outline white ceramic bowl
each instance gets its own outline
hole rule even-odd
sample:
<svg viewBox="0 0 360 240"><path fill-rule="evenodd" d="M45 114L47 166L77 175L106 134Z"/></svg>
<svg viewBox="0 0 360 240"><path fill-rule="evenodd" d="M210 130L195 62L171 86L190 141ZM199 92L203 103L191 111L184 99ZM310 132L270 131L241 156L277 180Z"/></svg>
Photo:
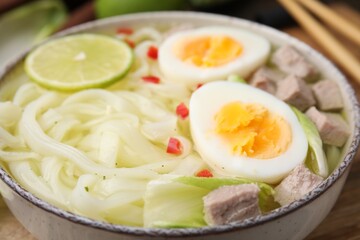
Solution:
<svg viewBox="0 0 360 240"><path fill-rule="evenodd" d="M345 113L351 127L352 133L342 153L342 162L336 170L319 186L301 199L287 206L277 209L269 214L246 220L242 222L213 227L207 227L196 229L150 229L135 227L120 226L94 220L71 213L55 207L43 201L24 189L7 173L0 168L0 189L7 205L18 220L37 238L43 240L71 240L75 239L90 240L105 239L109 240L122 239L168 239L172 238L191 239L244 239L248 240L255 239L302 239L315 229L331 210L339 195L349 172L351 163L359 144L360 134L360 126L359 107L353 90L344 77L329 60L305 44L281 32L259 24L231 17L200 13L184 12L162 12L160 13L146 13L129 15L87 23L62 32L58 36L81 32L113 32L120 26L133 26L151 24L160 24L165 25L175 23L188 23L194 25L223 25L244 28L264 36L271 41L273 45L280 45L289 44L294 46L321 70L324 76L337 82L341 89L345 104ZM5 69L0 70L0 80L27 54L25 53L16 59Z"/></svg>

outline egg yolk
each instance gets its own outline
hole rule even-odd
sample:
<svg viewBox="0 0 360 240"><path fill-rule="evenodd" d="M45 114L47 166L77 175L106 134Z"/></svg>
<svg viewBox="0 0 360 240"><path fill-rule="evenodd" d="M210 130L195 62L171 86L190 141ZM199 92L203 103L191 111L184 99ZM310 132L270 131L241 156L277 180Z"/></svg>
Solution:
<svg viewBox="0 0 360 240"><path fill-rule="evenodd" d="M267 159L277 157L287 150L292 138L291 130L289 124L280 116L269 111L263 106L259 104L247 104L240 102L232 102L222 107L219 112L215 115L216 129L216 133L220 135L231 147L232 153L238 155L261 159Z"/></svg>
<svg viewBox="0 0 360 240"><path fill-rule="evenodd" d="M182 40L175 44L174 51L175 55L184 62L188 62L199 67L214 67L224 65L232 61L240 56L243 50L242 45L229 36L200 36L202 37L191 38Z"/></svg>

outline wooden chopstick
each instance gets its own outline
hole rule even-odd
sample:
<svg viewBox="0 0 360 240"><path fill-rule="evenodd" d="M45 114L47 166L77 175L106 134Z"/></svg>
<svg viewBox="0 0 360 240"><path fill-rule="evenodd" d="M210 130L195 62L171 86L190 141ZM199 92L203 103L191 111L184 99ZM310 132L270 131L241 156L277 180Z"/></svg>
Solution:
<svg viewBox="0 0 360 240"><path fill-rule="evenodd" d="M336 62L339 65L348 73L360 84L360 64L359 60L354 57L339 41L316 20L309 14L294 0L277 0L296 20L324 49Z"/></svg>
<svg viewBox="0 0 360 240"><path fill-rule="evenodd" d="M354 24L337 14L328 7L319 1L315 0L296 0L299 2L304 6L310 11L320 18L326 23L327 23L339 32L354 42L360 45L360 28L354 25Z"/></svg>

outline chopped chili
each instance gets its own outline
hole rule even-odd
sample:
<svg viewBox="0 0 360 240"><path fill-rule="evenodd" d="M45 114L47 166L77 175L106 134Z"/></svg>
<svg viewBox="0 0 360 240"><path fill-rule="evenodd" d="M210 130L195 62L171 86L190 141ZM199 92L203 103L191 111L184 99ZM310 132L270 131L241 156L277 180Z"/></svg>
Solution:
<svg viewBox="0 0 360 240"><path fill-rule="evenodd" d="M118 30L117 28L117 33L120 34L131 35L133 33L133 29L129 28L119 28Z"/></svg>
<svg viewBox="0 0 360 240"><path fill-rule="evenodd" d="M143 76L142 78L145 82L157 84L160 83L160 78L159 78L155 76Z"/></svg>
<svg viewBox="0 0 360 240"><path fill-rule="evenodd" d="M182 153L182 147L181 143L178 139L174 138L171 137L168 142L167 151L167 153L173 154L177 154L177 155Z"/></svg>
<svg viewBox="0 0 360 240"><path fill-rule="evenodd" d="M154 60L157 60L158 58L158 48L154 46L150 46L148 50L147 55L148 57Z"/></svg>
<svg viewBox="0 0 360 240"><path fill-rule="evenodd" d="M205 169L200 171L195 175L198 177L202 177L209 178L213 177L213 174L207 169Z"/></svg>
<svg viewBox="0 0 360 240"><path fill-rule="evenodd" d="M189 110L185 104L183 103L181 103L177 106L176 110L176 114L182 118L183 119L185 119L189 114Z"/></svg>

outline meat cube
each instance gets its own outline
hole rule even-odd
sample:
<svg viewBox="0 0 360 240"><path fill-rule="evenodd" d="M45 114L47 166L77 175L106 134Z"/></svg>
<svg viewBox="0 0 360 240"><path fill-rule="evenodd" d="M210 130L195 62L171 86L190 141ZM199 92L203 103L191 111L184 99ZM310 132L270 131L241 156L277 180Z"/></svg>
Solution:
<svg viewBox="0 0 360 240"><path fill-rule="evenodd" d="M297 51L292 47L288 45L281 47L275 52L273 56L272 61L279 69L289 74L292 74L299 77L308 80L306 81L311 81L316 79L318 75L317 69L312 65Z"/></svg>
<svg viewBox="0 0 360 240"><path fill-rule="evenodd" d="M231 222L244 220L244 219L260 215L260 210L258 204L258 195L260 190L257 185L253 184L243 184L241 185L223 186L211 192L203 198L204 202L204 206L205 220L209 225L217 225L226 224Z"/></svg>
<svg viewBox="0 0 360 240"><path fill-rule="evenodd" d="M286 75L280 71L278 71L278 70L263 66L264 67L259 68L253 75L253 79L254 78L262 76L267 78L273 81L274 82L276 82L285 79L283 78L287 76Z"/></svg>
<svg viewBox="0 0 360 240"><path fill-rule="evenodd" d="M349 128L347 124L339 114L330 113L326 113L318 111L315 107L311 107L305 114L313 121L317 128L324 143L335 146L340 147L344 145L350 134Z"/></svg>
<svg viewBox="0 0 360 240"><path fill-rule="evenodd" d="M250 85L260 89L267 92L271 94L275 94L276 90L276 86L274 82L272 80L265 76L261 75L257 76L255 76L251 79L250 84Z"/></svg>
<svg viewBox="0 0 360 240"><path fill-rule="evenodd" d="M303 196L312 190L323 181L323 178L319 176L314 174L306 167L302 163L290 172L290 173L275 189L274 199L282 206L292 203L294 201L299 200Z"/></svg>
<svg viewBox="0 0 360 240"><path fill-rule="evenodd" d="M300 78L293 75L290 75L278 83L278 87L277 89L276 96L287 103L292 105L299 109L300 111L304 111L316 103L312 93L311 89L305 82L305 81Z"/></svg>
<svg viewBox="0 0 360 240"><path fill-rule="evenodd" d="M281 73L266 67L262 67L254 73L250 81L250 85L251 85L258 88L268 92L271 94L275 94L276 90L276 82L284 78L284 75Z"/></svg>
<svg viewBox="0 0 360 240"><path fill-rule="evenodd" d="M343 103L342 96L340 90L338 86L334 81L328 80L323 80L313 85L312 89L316 100L317 100L317 105L319 109L324 111L335 110L339 110L339 109L343 108Z"/></svg>

